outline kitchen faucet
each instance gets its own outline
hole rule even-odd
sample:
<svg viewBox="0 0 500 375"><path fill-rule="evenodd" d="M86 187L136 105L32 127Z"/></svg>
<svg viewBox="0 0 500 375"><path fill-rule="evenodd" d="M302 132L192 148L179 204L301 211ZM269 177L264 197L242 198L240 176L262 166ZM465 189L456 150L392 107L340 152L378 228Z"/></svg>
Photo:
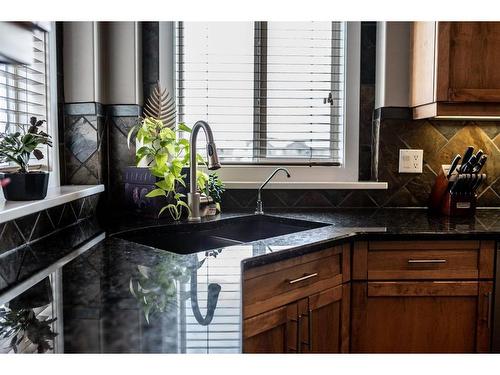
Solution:
<svg viewBox="0 0 500 375"><path fill-rule="evenodd" d="M279 171L284 171L286 174L289 179L291 176L289 172L286 168L277 168L266 180L259 188L258 190L257 203L255 214L264 214L263 209L263 204L261 196L261 192L262 190L267 184Z"/></svg>
<svg viewBox="0 0 500 375"><path fill-rule="evenodd" d="M197 167L196 148L197 136L200 129L203 129L206 135L207 145L208 169L211 170L216 170L221 168L217 153L212 131L208 123L200 120L196 122L192 129L190 140L190 190L188 194L188 200L189 212L188 221L201 221L200 212L200 193L197 192L197 181L196 177Z"/></svg>

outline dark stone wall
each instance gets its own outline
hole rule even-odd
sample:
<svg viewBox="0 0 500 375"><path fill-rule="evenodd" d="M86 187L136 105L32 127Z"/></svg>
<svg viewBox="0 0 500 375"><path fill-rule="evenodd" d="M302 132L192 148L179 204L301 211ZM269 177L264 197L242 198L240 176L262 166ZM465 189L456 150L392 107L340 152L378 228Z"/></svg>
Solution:
<svg viewBox="0 0 500 375"><path fill-rule="evenodd" d="M39 246L42 240L66 231L71 235L71 243L78 244L94 236L101 230L97 217L97 210L100 195L96 194L25 216L0 224L0 291L23 280L38 270L32 268L37 264L46 262L57 253L57 247L47 246L47 242L43 241L45 245Z"/></svg>
<svg viewBox="0 0 500 375"><path fill-rule="evenodd" d="M386 108L386 113L377 119L380 134L377 177L379 181L385 181L389 183L389 188L387 192L376 197L377 204L384 206L425 206L435 178L442 164L449 164L454 155L458 153L462 155L467 146L471 145L478 149L482 149L489 157L483 172L487 174L488 180L478 189L478 205L488 207L500 206L500 122L453 121L433 120L413 120L406 118L401 118L401 109L390 110ZM422 174L398 174L399 148L424 149L424 162ZM391 112L398 112L398 116L391 116Z"/></svg>
<svg viewBox="0 0 500 375"><path fill-rule="evenodd" d="M143 97L148 98L159 79L159 22L142 22L142 59L143 67L142 65L143 73Z"/></svg>
<svg viewBox="0 0 500 375"><path fill-rule="evenodd" d="M376 22L361 22L361 45L360 98L359 135L359 171L358 169L359 180L364 181L371 179L372 171L372 146L373 142L372 119L375 101L375 77L376 55L376 33L377 27Z"/></svg>
<svg viewBox="0 0 500 375"><path fill-rule="evenodd" d="M64 118L63 131L60 135L60 145L62 152L61 165L62 175L61 184L78 185L89 185L105 183L107 174L106 135L105 126L104 109L102 105L98 103L64 103Z"/></svg>
<svg viewBox="0 0 500 375"><path fill-rule="evenodd" d="M109 207L113 209L118 209L123 208L125 204L124 173L126 167L135 165L135 144L133 141L129 150L127 143L127 136L131 128L139 123L139 118L142 114L142 107L137 105L111 105L106 107L106 124L108 135L108 179L106 182Z"/></svg>

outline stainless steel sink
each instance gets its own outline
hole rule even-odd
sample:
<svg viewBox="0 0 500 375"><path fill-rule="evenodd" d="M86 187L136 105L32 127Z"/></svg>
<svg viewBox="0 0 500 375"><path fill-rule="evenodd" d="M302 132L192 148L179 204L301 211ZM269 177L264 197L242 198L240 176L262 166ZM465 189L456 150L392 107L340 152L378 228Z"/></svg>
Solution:
<svg viewBox="0 0 500 375"><path fill-rule="evenodd" d="M254 215L196 224L181 224L146 228L125 232L117 235L117 237L141 244L180 254L188 254L264 239L298 232L325 226L328 224L263 215Z"/></svg>

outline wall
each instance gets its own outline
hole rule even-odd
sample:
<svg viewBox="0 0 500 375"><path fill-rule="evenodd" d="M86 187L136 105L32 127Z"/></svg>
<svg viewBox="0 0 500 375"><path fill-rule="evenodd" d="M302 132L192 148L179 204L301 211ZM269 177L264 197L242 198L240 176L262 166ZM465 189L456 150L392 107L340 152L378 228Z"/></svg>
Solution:
<svg viewBox="0 0 500 375"><path fill-rule="evenodd" d="M408 96L400 94L406 90L403 77L408 67L396 69L396 60L404 66L407 62L407 54L404 50L408 35L407 22L393 22L381 32L377 32L381 23L362 22L362 31L360 106L359 180L388 181L389 187L388 191L360 190L267 190L264 197L267 207L325 208L340 207L425 207L432 184L440 164L449 163L454 153L461 153L469 143L482 149L491 156L486 169L489 176L488 184L480 189L479 206L500 206L500 181L494 177L498 175L498 162L500 143L498 122L416 121L410 120L408 108L391 106L403 105ZM82 103L65 103L66 110L63 148L66 154L63 166L66 176L65 183L106 183L112 207L120 208L123 201L123 167L134 163L134 150L126 148L126 133L135 124L140 113L141 103L120 103L118 99L113 106L97 106L94 114L77 113L74 109ZM160 65L162 53L159 43L162 25L152 22L142 24L141 42L144 47L141 52L144 68L142 72L142 88L146 97L156 81L161 79ZM424 148L424 174L398 174L398 154L400 148ZM226 209L253 208L255 203L255 190L232 190L227 193L223 203ZM393 83L379 86L381 72ZM381 56L394 56L394 50L400 50L399 59L382 59ZM377 101L385 106L374 111ZM128 75L137 79L139 72L132 72ZM385 46L385 51L376 51L381 44ZM380 66L381 61L391 62L386 66ZM92 155L82 161L78 156ZM399 80L403 88L396 86ZM375 67L379 73L375 78ZM93 127L92 132L87 123ZM382 35L384 40L377 39Z"/></svg>
<svg viewBox="0 0 500 375"><path fill-rule="evenodd" d="M41 248L36 244L41 240L53 236L64 230L71 234L67 239L76 245L96 235L100 230L96 215L100 195L92 195L72 202L57 206L0 224L0 290L21 281L38 270L33 269L34 264L49 262L53 252L53 248ZM40 261L34 262L38 257Z"/></svg>
<svg viewBox="0 0 500 375"><path fill-rule="evenodd" d="M483 171L488 174L488 181L478 190L478 206L500 206L500 141L500 122L449 121L433 120L416 120L381 118L380 123L380 134L378 168L378 180L389 182L388 199L379 201L382 205L397 206L424 206L434 180L442 164L449 164L454 155L458 153L462 155L466 147L472 144L476 149L481 149L490 157ZM399 153L400 148L424 149L424 165L422 174L401 174L397 173Z"/></svg>
<svg viewBox="0 0 500 375"><path fill-rule="evenodd" d="M59 78L64 83L58 86L59 104L64 109L59 135L61 163L62 184L105 184L107 200L112 207L119 207L123 199L123 168L134 163L135 149L128 150L126 139L128 132L132 126L136 125L142 110L143 87L142 82L142 28L139 22L58 22L58 46L62 52L59 57Z"/></svg>

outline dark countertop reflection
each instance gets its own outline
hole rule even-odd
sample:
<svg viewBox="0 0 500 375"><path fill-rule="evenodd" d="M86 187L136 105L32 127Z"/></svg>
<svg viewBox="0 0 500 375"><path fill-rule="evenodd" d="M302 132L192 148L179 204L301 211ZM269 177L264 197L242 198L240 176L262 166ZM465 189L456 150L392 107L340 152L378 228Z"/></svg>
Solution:
<svg viewBox="0 0 500 375"><path fill-rule="evenodd" d="M241 270L315 250L334 243L360 239L498 239L500 235L500 210L478 210L475 218L459 219L430 216L427 211L414 209L344 210L322 211L268 211L269 215L326 223L330 225L283 236L184 255L180 255L116 237L127 230L168 224L159 221L130 218L114 220L107 230L111 236L48 275L43 280L14 298L0 303L0 322L5 322L5 314L9 314L11 326L0 325L0 352L13 352L12 338L17 329L19 344L16 350L38 352L103 353L235 353L241 352ZM69 251L68 238L60 236L38 244L40 250L33 250L35 255L44 255L43 259L34 258L25 264L23 280ZM26 343L30 336L22 334L17 323L24 315L29 318L24 327L41 330L43 340ZM228 213L204 222L221 221L250 213ZM0 256L0 277L8 267L5 259ZM191 224L170 224L180 230ZM0 298L10 286L3 289L0 285ZM12 334L2 339L2 332Z"/></svg>

